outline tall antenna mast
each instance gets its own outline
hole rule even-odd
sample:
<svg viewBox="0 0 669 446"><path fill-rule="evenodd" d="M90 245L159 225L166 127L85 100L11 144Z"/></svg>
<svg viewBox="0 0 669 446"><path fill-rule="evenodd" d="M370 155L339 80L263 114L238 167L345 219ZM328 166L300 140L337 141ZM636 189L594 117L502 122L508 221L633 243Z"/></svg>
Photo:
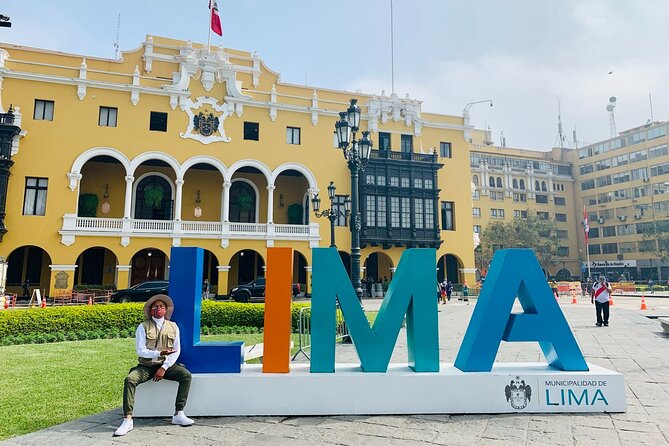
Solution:
<svg viewBox="0 0 669 446"><path fill-rule="evenodd" d="M117 20L116 34L116 38L114 43L115 53L115 59L119 59L120 34L121 17L121 13L118 13Z"/></svg>
<svg viewBox="0 0 669 446"><path fill-rule="evenodd" d="M393 0L390 0L390 26L391 48L391 93L394 94L395 92L394 68L394 32L393 9Z"/></svg>
<svg viewBox="0 0 669 446"><path fill-rule="evenodd" d="M555 144L562 148L569 147L569 144L562 125L561 118L561 106L560 99L559 95L556 97L558 109L558 116L557 114L558 122L558 130L555 142Z"/></svg>
<svg viewBox="0 0 669 446"><path fill-rule="evenodd" d="M616 138L617 134L614 111L616 105L617 97L613 96L609 98L609 103L606 108L609 113L610 138Z"/></svg>

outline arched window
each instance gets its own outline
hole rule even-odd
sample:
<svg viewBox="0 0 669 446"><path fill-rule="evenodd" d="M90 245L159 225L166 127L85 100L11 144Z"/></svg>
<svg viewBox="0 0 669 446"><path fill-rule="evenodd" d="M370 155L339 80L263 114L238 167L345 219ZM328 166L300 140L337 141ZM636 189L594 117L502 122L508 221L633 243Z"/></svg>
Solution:
<svg viewBox="0 0 669 446"><path fill-rule="evenodd" d="M161 220L172 220L173 208L172 189L170 184L167 179L157 175L151 175L142 179L137 186L135 198L135 211L134 215L136 219Z"/></svg>
<svg viewBox="0 0 669 446"><path fill-rule="evenodd" d="M546 190L547 192L547 185L545 181L542 181L541 184L541 190L545 192Z"/></svg>
<svg viewBox="0 0 669 446"><path fill-rule="evenodd" d="M520 179L519 183L519 187L521 190L525 190L525 183L523 179Z"/></svg>
<svg viewBox="0 0 669 446"><path fill-rule="evenodd" d="M496 182L496 184L498 188L502 188L503 186L501 177L497 177Z"/></svg>
<svg viewBox="0 0 669 446"><path fill-rule="evenodd" d="M536 191L540 191L541 190L540 186L540 183L537 179L535 182L535 189Z"/></svg>
<svg viewBox="0 0 669 446"><path fill-rule="evenodd" d="M495 178L491 176L489 179L489 186L491 187L495 187Z"/></svg>
<svg viewBox="0 0 669 446"><path fill-rule="evenodd" d="M518 189L518 180L514 178L512 181L512 185L513 189Z"/></svg>
<svg viewBox="0 0 669 446"><path fill-rule="evenodd" d="M232 183L230 191L229 216L230 222L256 223L256 203L257 199L255 191L248 183L241 181L236 181Z"/></svg>
<svg viewBox="0 0 669 446"><path fill-rule="evenodd" d="M472 179L473 182L475 186L479 186L479 179L477 175L474 175Z"/></svg>

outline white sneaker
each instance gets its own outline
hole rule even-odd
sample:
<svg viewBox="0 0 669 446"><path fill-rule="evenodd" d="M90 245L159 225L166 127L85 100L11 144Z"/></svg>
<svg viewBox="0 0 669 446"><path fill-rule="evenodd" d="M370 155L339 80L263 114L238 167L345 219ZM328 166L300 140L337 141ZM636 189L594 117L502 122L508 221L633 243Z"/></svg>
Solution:
<svg viewBox="0 0 669 446"><path fill-rule="evenodd" d="M194 420L191 419L186 416L183 411L179 411L176 415L172 417L172 424L174 424L184 426L189 426L193 424L194 424Z"/></svg>
<svg viewBox="0 0 669 446"><path fill-rule="evenodd" d="M134 425L133 424L133 420L131 419L124 418L124 419L120 427L114 432L114 436L122 436L126 435L129 431L133 429Z"/></svg>

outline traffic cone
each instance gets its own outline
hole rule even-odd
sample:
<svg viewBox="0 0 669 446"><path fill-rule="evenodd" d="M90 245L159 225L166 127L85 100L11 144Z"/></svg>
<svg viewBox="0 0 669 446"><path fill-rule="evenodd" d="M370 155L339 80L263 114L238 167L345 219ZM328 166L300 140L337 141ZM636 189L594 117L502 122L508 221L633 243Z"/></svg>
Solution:
<svg viewBox="0 0 669 446"><path fill-rule="evenodd" d="M573 292L572 293L572 304L577 304L577 300L576 293L575 291Z"/></svg>
<svg viewBox="0 0 669 446"><path fill-rule="evenodd" d="M93 305L92 298L93 297L89 296L88 303L89 306L92 306Z"/></svg>
<svg viewBox="0 0 669 446"><path fill-rule="evenodd" d="M4 309L8 309L9 307L9 296L5 296L4 305Z"/></svg>
<svg viewBox="0 0 669 446"><path fill-rule="evenodd" d="M640 310L647 310L646 299L645 301L645 297L642 293L641 300L641 305Z"/></svg>
<svg viewBox="0 0 669 446"><path fill-rule="evenodd" d="M46 308L46 297L44 297L43 299L42 297L41 304L41 308Z"/></svg>
<svg viewBox="0 0 669 446"><path fill-rule="evenodd" d="M609 306L614 306L614 303L612 295L610 295L609 300Z"/></svg>

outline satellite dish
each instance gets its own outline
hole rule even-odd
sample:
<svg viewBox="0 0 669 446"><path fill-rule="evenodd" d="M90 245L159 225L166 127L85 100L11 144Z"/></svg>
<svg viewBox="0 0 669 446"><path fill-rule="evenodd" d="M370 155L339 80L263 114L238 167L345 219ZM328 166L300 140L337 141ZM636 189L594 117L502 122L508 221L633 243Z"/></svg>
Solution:
<svg viewBox="0 0 669 446"><path fill-rule="evenodd" d="M617 100L618 99L614 96L613 96L609 98L609 102L611 103L615 103Z"/></svg>
<svg viewBox="0 0 669 446"><path fill-rule="evenodd" d="M610 112L613 111L614 107L614 106L610 104L606 106L606 110Z"/></svg>

